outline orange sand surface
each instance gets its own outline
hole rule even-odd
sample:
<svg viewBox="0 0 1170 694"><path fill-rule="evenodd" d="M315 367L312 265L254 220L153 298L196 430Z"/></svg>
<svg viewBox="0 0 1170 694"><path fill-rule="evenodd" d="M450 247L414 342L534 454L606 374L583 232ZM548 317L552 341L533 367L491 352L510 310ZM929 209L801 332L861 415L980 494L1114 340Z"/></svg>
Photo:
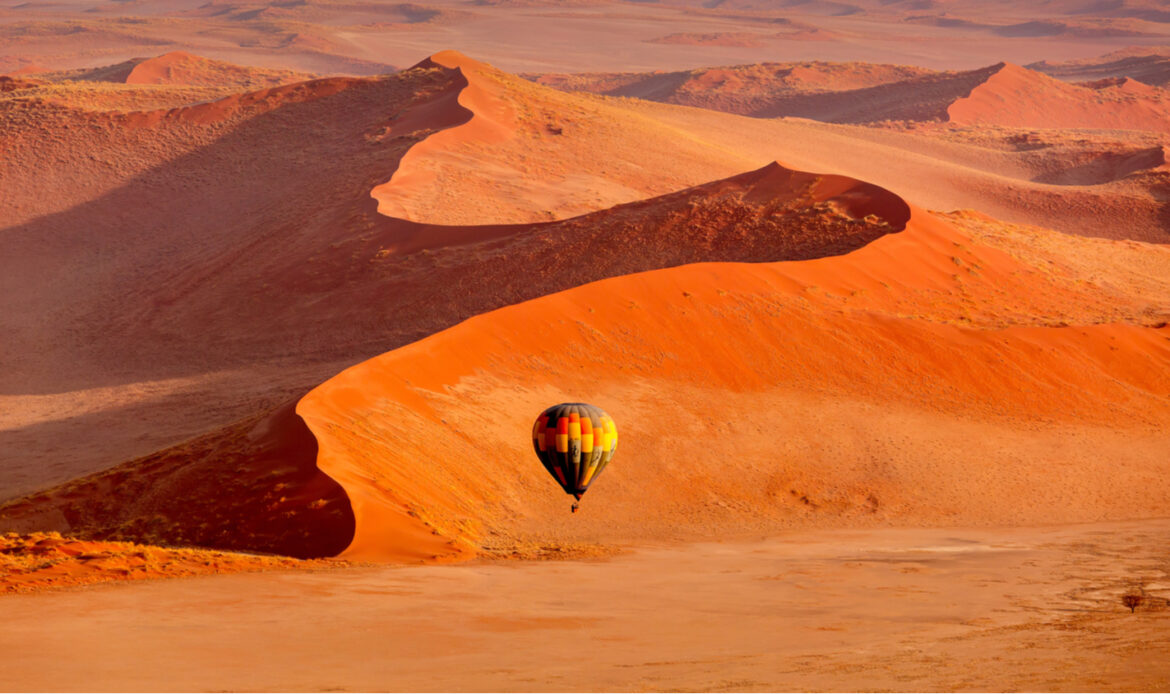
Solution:
<svg viewBox="0 0 1170 694"><path fill-rule="evenodd" d="M0 596L7 627L0 631L0 663L8 689L37 690L549 691L1020 690L1061 691L1164 691L1170 679L1169 565L1163 548L1170 539L1170 521L1150 521L1016 529L853 530L788 533L766 541L722 542L678 547L638 546L634 552L599 561L479 562L457 566L358 568L343 571L266 573L102 586L47 594ZM1127 590L1143 594L1146 601L1132 615L1119 601Z"/></svg>

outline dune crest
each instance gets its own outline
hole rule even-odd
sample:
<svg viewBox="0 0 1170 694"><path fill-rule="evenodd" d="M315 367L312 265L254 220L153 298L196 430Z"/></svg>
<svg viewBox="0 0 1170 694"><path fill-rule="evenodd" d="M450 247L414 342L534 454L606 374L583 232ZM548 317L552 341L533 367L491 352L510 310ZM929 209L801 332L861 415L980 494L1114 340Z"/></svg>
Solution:
<svg viewBox="0 0 1170 694"><path fill-rule="evenodd" d="M529 223L565 219L694 185L760 166L768 160L714 144L698 134L666 125L616 104L557 91L501 71L448 50L419 63L411 71L437 71L451 83L450 90L391 122L387 132L412 129L424 124L434 132L404 156L389 180L371 191L383 215L419 223L453 226Z"/></svg>
<svg viewBox="0 0 1170 694"><path fill-rule="evenodd" d="M391 130L411 131L425 127L436 131L414 146L402 157L389 181L372 189L371 195L378 203L378 212L386 216L415 221L423 221L427 211L415 208L419 200L425 200L427 189L435 184L438 175L433 169L435 157L442 161L446 150L454 145L471 142L493 142L508 139L512 134L515 117L507 105L482 85L479 78L491 68L454 51L445 51L436 54L413 66L412 70L438 69L450 73L451 86L423 108L414 109L408 116L397 120ZM432 161L422 163L427 157Z"/></svg>

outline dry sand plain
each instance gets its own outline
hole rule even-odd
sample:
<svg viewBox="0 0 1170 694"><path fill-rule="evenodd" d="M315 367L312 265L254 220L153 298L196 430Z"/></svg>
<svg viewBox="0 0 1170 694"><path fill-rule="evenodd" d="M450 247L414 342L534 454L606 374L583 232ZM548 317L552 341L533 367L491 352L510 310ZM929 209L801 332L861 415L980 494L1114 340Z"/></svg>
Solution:
<svg viewBox="0 0 1170 694"><path fill-rule="evenodd" d="M1158 2L1016 4L888 2L493 2L99 3L1 4L0 112L0 592L13 628L0 634L1 689L702 689L1167 689L1167 510L1170 506L1170 142L1170 18ZM531 454L532 416L563 399L597 402L618 420L620 453L575 514ZM1146 602L1132 616L1119 602L1123 591L1142 591Z"/></svg>
<svg viewBox="0 0 1170 694"><path fill-rule="evenodd" d="M764 540L623 548L626 552L607 558L537 562L479 562L454 566L373 568L237 575L116 585L2 598L8 627L0 635L5 690L195 690L632 691L919 690L1164 691L1170 684L1170 563L1164 550L1170 533L1166 520L1040 528L829 531L791 533ZM1144 583L1149 601L1133 615L1119 603L1123 591Z"/></svg>

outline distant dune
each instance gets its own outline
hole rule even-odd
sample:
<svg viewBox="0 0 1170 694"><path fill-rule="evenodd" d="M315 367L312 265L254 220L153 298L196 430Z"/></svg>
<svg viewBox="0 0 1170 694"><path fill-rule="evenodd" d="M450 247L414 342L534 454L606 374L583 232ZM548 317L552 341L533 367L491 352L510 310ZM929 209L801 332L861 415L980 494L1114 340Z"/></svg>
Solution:
<svg viewBox="0 0 1170 694"><path fill-rule="evenodd" d="M313 75L296 71L236 65L177 51L150 58L136 58L113 65L58 71L38 70L35 78L17 76L3 77L2 91L26 90L21 94L14 96L94 111L143 111L178 107L219 98L241 92L309 80Z"/></svg>
<svg viewBox="0 0 1170 694"><path fill-rule="evenodd" d="M1013 127L1124 129L1170 132L1170 92L1130 80L1096 82L1080 85L1068 84L1037 71L1006 63L961 73L932 73L920 69L886 65L812 63L794 66L761 65L703 69L684 73L659 74L535 75L530 79L562 89L636 97L760 117L795 116L836 123L872 123L882 121L931 121Z"/></svg>
<svg viewBox="0 0 1170 694"><path fill-rule="evenodd" d="M244 67L230 63L203 58L179 50L152 58L138 59L99 70L84 72L77 75L76 79L111 81L119 81L128 84L156 84L198 86L210 86L233 89L238 91L251 90L309 79L312 75L286 70L277 70L253 67Z"/></svg>
<svg viewBox="0 0 1170 694"><path fill-rule="evenodd" d="M807 62L786 64L768 63L674 72L530 75L534 81L568 91L585 91L614 96L627 96L754 116L782 115L787 101L800 96L865 88L930 74L928 70L907 66L843 63Z"/></svg>
<svg viewBox="0 0 1170 694"><path fill-rule="evenodd" d="M1149 85L1164 87L1170 83L1170 48L1134 48L1118 51L1095 58L1053 63L1042 61L1025 66L1066 81L1083 82L1112 78L1130 78Z"/></svg>

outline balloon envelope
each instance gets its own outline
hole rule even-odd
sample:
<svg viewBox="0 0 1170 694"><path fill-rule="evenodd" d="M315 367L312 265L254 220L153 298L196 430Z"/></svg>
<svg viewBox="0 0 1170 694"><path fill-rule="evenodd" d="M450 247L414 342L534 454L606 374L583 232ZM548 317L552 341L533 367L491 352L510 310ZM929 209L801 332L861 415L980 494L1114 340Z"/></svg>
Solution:
<svg viewBox="0 0 1170 694"><path fill-rule="evenodd" d="M547 408L536 420L533 430L533 442L535 450L545 468L567 493L579 498L610 462L616 449L618 434L613 420L601 409L585 403L563 403Z"/></svg>

